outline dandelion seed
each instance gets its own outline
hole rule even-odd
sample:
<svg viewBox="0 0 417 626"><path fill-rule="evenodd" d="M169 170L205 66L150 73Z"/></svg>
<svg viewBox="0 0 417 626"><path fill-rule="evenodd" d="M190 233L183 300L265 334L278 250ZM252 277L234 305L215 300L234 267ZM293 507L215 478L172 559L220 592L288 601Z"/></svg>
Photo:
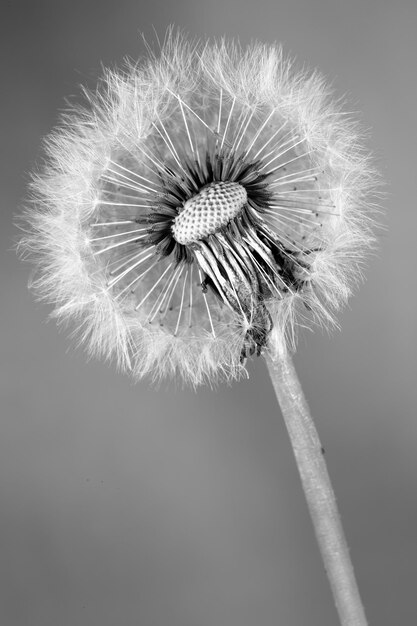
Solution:
<svg viewBox="0 0 417 626"><path fill-rule="evenodd" d="M33 182L34 204L26 216L31 227L20 245L24 251L41 255L36 286L40 294L55 303L57 319L80 323L89 352L114 359L137 379L146 374L156 378L177 374L193 385L241 376L247 357L292 342L298 325L305 325L308 310L311 319L328 323L360 275L360 259L372 240L367 223L366 194L373 186L373 171L356 138L352 124L332 102L322 79L315 73L310 75L294 72L278 46L253 45L244 50L234 43L190 44L180 37L170 36L160 54L120 72L107 71L104 89L90 95L87 109L73 112L46 142L49 164Z"/></svg>

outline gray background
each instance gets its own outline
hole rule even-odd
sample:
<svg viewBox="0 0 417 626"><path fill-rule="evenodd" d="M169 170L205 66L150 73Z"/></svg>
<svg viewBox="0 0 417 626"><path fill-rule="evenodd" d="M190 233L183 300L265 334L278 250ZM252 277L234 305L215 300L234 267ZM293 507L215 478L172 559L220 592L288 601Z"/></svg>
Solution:
<svg viewBox="0 0 417 626"><path fill-rule="evenodd" d="M337 620L305 507L292 455L263 360L252 362L249 380L214 392L203 388L197 394L172 387L155 392L145 383L135 386L102 363L89 362L52 323L45 323L50 307L34 303L26 288L29 271L10 250L15 233L11 216L24 196L28 173L39 156L40 138L52 128L67 96L77 95L79 82L93 86L101 64L117 65L126 54L136 58L145 51L138 32L153 40L152 24L161 36L172 22L194 35L223 35L283 42L287 51L327 74L339 93L349 93L350 109L362 111L362 122L373 130L368 143L388 184L385 221L389 229L381 234L379 253L370 263L366 284L341 316L342 331L329 336L318 331L303 335L295 361L324 443L370 623L376 626L417 624L417 433L415 381L416 159L416 4L406 1L254 0L107 1L3 2L1 125L1 256L0 589L0 625L5 626L305 626L335 626Z"/></svg>

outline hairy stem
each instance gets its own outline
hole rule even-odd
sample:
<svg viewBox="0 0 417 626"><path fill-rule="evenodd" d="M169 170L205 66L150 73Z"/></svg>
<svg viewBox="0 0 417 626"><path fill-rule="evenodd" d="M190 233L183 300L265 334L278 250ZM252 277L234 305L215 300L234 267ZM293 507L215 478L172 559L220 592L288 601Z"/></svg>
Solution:
<svg viewBox="0 0 417 626"><path fill-rule="evenodd" d="M358 589L334 494L323 455L323 450L294 366L289 353L282 353L276 358L267 352L266 360L274 388L290 438L320 550L342 626L366 626L367 622Z"/></svg>

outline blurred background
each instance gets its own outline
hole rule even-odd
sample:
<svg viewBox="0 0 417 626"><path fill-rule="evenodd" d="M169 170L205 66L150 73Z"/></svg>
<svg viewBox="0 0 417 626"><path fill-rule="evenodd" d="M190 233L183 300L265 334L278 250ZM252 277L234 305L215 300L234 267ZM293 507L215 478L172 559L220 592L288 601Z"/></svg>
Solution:
<svg viewBox="0 0 417 626"><path fill-rule="evenodd" d="M103 363L89 362L52 323L45 323L50 307L35 303L26 287L30 269L17 260L11 248L17 235L12 216L25 197L28 174L40 157L40 140L56 123L67 97L76 98L81 84L93 87L102 65L117 66L126 55L136 59L145 52L141 31L152 44L173 23L194 36L236 36L243 41L280 41L298 60L325 73L339 94L347 93L350 110L361 111L361 121L372 130L368 144L387 183L386 216L378 253L369 264L366 283L340 317L342 330L327 336L319 331L302 335L295 361L321 435L370 624L384 626L417 624L417 542L416 295L415 112L417 89L415 80L417 7L411 0L290 0L218 0L18 1L3 2L1 44L1 236L0 509L0 625L5 626L307 626L335 626L337 619L308 516L287 436L262 358L250 364L250 379L216 390L183 391L173 385L155 392L146 382L136 386Z"/></svg>

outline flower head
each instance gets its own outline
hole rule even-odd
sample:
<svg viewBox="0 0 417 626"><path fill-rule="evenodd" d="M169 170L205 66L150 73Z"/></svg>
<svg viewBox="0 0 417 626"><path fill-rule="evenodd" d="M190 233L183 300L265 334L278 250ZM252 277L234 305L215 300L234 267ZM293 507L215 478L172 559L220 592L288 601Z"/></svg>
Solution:
<svg viewBox="0 0 417 626"><path fill-rule="evenodd" d="M356 137L354 127L331 99L320 75L294 71L278 46L252 45L244 50L237 43L192 44L179 37L170 37L159 54L121 72L108 71L97 93L88 95L88 106L66 115L60 127L47 140L48 163L33 182L33 203L26 216L29 226L21 244L24 251L38 255L39 272L34 284L41 296L55 303L55 316L61 321L71 321L91 354L117 359L118 366L131 372L136 379L147 373L155 378L179 374L193 385L219 377L234 378L242 374L247 357L292 341L296 326L310 318L333 322L333 312L346 301L352 284L360 277L361 258L371 242L367 196L374 183L374 172Z"/></svg>

